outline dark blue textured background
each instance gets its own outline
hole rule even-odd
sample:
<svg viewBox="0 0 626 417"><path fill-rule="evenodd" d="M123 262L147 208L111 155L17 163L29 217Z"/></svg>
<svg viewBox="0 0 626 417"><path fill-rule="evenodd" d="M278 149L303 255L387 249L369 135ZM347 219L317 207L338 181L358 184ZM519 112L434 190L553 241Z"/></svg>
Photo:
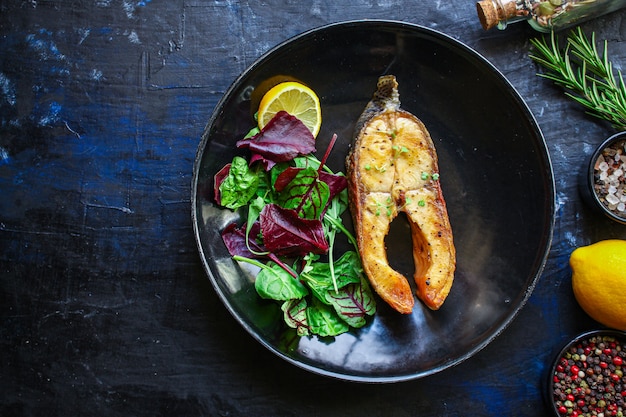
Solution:
<svg viewBox="0 0 626 417"><path fill-rule="evenodd" d="M221 1L153 0L31 1L0 0L0 416L130 415L293 416L547 416L540 386L553 351L575 334L598 326L578 308L571 292L568 259L573 248L607 238L626 238L626 227L613 224L589 211L578 198L576 176L586 155L614 130L588 117L549 83L534 76L538 69L528 58L529 39L539 35L522 22L503 31L484 32L478 22L473 1L438 1L368 0L350 1ZM226 311L203 274L191 227L190 188L193 162L200 137L211 112L231 82L261 54L289 37L326 23L362 18L379 18L409 21L446 33L483 54L512 82L533 112L546 138L554 167L557 192L557 214L553 244L547 265L527 305L509 328L484 350L459 366L422 380L390 385L356 385L309 374L279 360L253 340ZM609 41L609 51L617 69L626 66L626 12L621 11L582 25L585 30Z"/></svg>

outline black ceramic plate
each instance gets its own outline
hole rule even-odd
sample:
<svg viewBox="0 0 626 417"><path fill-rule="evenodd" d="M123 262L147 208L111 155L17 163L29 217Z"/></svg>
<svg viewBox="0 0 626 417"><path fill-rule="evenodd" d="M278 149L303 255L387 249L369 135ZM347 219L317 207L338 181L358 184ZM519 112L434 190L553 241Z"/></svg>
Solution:
<svg viewBox="0 0 626 417"><path fill-rule="evenodd" d="M367 382L391 382L418 378L446 369L470 357L494 339L516 315L530 295L544 265L552 238L554 211L554 184L550 161L543 137L529 109L505 77L476 52L444 34L412 24L386 21L357 21L334 24L304 33L272 49L252 65L233 83L217 106L204 132L195 162L192 195L194 229L204 267L218 295L239 323L257 340L284 360L316 373L347 380ZM447 203L457 251L457 268L453 288L440 311L430 311L417 301L413 314L403 317L378 300L378 313L366 327L327 340L314 337L297 338L285 328L276 305L260 299L253 289L254 272L232 261L218 233L229 223L242 220L243 214L217 208L212 199L213 175L236 154L234 143L252 127L250 96L257 85L278 74L293 77L312 87L320 97L324 119L318 139L318 151L323 151L334 132L340 137L328 164L335 170L345 171L344 162L356 121L373 92L379 75L394 74L398 78L402 107L418 116L429 129L439 155L442 186ZM390 264L412 277L411 241L407 223L397 218L387 239Z"/></svg>

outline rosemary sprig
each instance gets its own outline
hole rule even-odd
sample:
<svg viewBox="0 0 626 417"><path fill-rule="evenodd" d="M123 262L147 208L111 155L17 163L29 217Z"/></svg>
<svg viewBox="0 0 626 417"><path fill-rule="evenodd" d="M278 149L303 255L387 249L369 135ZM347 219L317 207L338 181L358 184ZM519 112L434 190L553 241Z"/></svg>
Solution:
<svg viewBox="0 0 626 417"><path fill-rule="evenodd" d="M572 30L567 39L567 44L563 50L559 49L557 36L552 32L549 45L545 38L538 38L529 40L535 49L529 56L534 61L544 67L547 72L536 74L550 80L565 90L566 95L587 109L587 113L595 117L608 121L617 129L626 130L626 86L621 72L617 71L617 79L615 76L612 63L608 56L608 42L604 41L602 55L596 47L595 33L592 33L590 41L585 35L580 26L576 30Z"/></svg>

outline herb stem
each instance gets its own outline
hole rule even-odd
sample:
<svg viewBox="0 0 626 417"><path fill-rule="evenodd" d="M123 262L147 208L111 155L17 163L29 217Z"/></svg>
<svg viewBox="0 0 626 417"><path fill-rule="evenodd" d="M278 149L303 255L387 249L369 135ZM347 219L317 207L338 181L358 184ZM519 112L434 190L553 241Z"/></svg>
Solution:
<svg viewBox="0 0 626 417"><path fill-rule="evenodd" d="M358 248L356 240L349 230L347 230L343 224L338 220L327 214L325 214L324 219L330 223L335 227L339 229L342 233L344 233L350 242L358 252Z"/></svg>
<svg viewBox="0 0 626 417"><path fill-rule="evenodd" d="M545 68L546 72L536 75L551 80L557 85L564 89L566 95L587 109L587 113L595 117L609 122L616 128L621 130L626 129L626 86L621 72L617 70L617 77L615 76L613 66L608 56L608 43L605 39L601 54L596 45L595 33L590 34L592 39L588 39L580 27L569 34L565 48L561 51L558 44L558 40L554 32L551 33L550 45L545 38L529 40L536 50L528 56L534 61Z"/></svg>
<svg viewBox="0 0 626 417"><path fill-rule="evenodd" d="M328 158L332 150L337 139L337 134L333 134L333 135L322 159L320 162L320 167L317 171L321 171L325 165Z"/></svg>
<svg viewBox="0 0 626 417"><path fill-rule="evenodd" d="M256 266L262 269L269 269L269 267L263 263L251 258L249 258L239 255L234 255L232 258L233 260L248 263L252 265Z"/></svg>
<svg viewBox="0 0 626 417"><path fill-rule="evenodd" d="M334 228L331 228L328 232L328 239L329 246L328 257L328 261L329 269L334 289L337 294L338 288L334 265L334 250L333 252L336 232Z"/></svg>
<svg viewBox="0 0 626 417"><path fill-rule="evenodd" d="M293 277L297 279L299 275L295 271L283 262L275 255L270 253L268 257L288 273ZM234 255L232 258L237 261L245 262L258 267L262 269L272 269L265 264L254 259L245 257L240 255Z"/></svg>

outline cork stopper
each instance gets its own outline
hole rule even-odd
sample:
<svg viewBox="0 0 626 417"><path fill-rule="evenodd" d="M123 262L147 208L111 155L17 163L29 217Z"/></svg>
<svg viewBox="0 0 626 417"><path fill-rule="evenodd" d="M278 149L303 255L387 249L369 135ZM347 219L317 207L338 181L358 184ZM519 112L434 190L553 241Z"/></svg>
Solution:
<svg viewBox="0 0 626 417"><path fill-rule="evenodd" d="M478 17L484 30L488 30L496 26L501 25L506 26L506 20L517 15L515 1L485 0L480 0L476 5Z"/></svg>

